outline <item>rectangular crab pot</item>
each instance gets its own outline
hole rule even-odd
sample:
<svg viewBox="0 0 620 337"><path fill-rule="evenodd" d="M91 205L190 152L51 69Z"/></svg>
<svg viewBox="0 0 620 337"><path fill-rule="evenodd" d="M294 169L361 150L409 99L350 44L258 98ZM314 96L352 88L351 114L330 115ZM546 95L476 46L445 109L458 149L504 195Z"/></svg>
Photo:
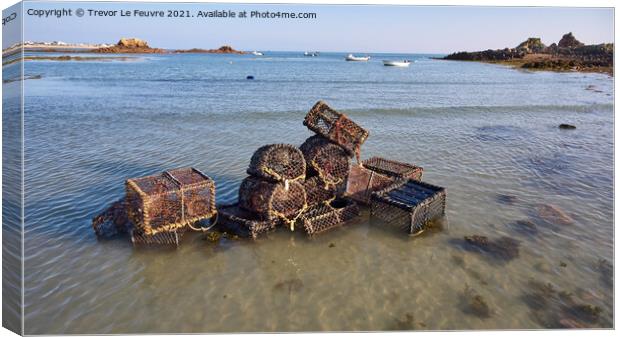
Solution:
<svg viewBox="0 0 620 337"><path fill-rule="evenodd" d="M383 220L388 224L396 226L405 230L412 235L419 234L427 228L427 224L432 220L445 216L446 194L445 188L433 185L412 179L398 181L382 190L373 193L371 197L371 215Z"/></svg>
<svg viewBox="0 0 620 337"><path fill-rule="evenodd" d="M396 180L409 179L422 180L423 168L410 164L387 159L379 157L373 157L362 162L363 167L388 177L394 178Z"/></svg>
<svg viewBox="0 0 620 337"><path fill-rule="evenodd" d="M143 230L136 228L132 229L130 233L132 243L136 246L140 246L145 245L145 246L156 245L173 246L178 247L182 238L186 231L186 227L182 227L174 230L162 232L158 232L153 234L146 234Z"/></svg>
<svg viewBox="0 0 620 337"><path fill-rule="evenodd" d="M357 205L353 200L343 198L341 199L337 199L327 204L323 203L310 208L301 216L300 222L307 234L311 236L324 232L339 226L359 215L359 209Z"/></svg>
<svg viewBox="0 0 620 337"><path fill-rule="evenodd" d="M126 186L127 216L145 235L151 235L163 232L170 232L194 222L210 218L216 214L215 199L215 184L213 180L195 168L190 167L166 171L160 174L138 178L127 179Z"/></svg>
<svg viewBox="0 0 620 337"><path fill-rule="evenodd" d="M307 204L309 207L331 200L335 199L338 191L336 186L326 184L322 181L320 177L317 176L306 179L303 184L306 192Z"/></svg>
<svg viewBox="0 0 620 337"><path fill-rule="evenodd" d="M260 236L276 229L278 222L269 220L242 208L237 204L218 206L218 216L217 225L218 229L237 235L241 237L256 239Z"/></svg>
<svg viewBox="0 0 620 337"><path fill-rule="evenodd" d="M373 192L380 190L394 183L394 179L384 175L368 169L361 165L352 165L347 179L346 188L346 195L352 199L363 204L368 205L370 204L370 199Z"/></svg>
<svg viewBox="0 0 620 337"><path fill-rule="evenodd" d="M369 134L369 132L354 122L345 115L331 108L323 101L318 101L311 109L306 116L303 124L311 130L337 144L346 150L351 155L355 154L358 158L361 145L365 142Z"/></svg>

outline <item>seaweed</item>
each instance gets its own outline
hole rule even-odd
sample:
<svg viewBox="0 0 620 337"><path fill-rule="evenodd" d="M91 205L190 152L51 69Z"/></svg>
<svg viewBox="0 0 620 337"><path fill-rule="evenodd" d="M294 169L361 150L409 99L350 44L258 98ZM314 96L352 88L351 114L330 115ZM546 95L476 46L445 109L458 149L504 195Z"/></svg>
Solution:
<svg viewBox="0 0 620 337"><path fill-rule="evenodd" d="M405 313L404 317L396 319L395 325L393 330L414 330L416 329L416 325L414 316L412 313L406 312L408 313Z"/></svg>
<svg viewBox="0 0 620 337"><path fill-rule="evenodd" d="M465 313L471 315L484 319L491 317L492 313L490 307L482 295L481 295L472 288L467 285L461 294L460 297L461 310Z"/></svg>
<svg viewBox="0 0 620 337"><path fill-rule="evenodd" d="M563 290L556 290L550 283L546 283L534 280L528 280L528 291L521 297L532 311L533 317L543 326L547 328L588 328L593 326L600 321L600 317L603 311L600 307L589 303L579 302L575 299L573 293Z"/></svg>
<svg viewBox="0 0 620 337"><path fill-rule="evenodd" d="M557 206L546 204L542 204L537 207L537 212L539 217L546 222L550 224L555 225L566 226L571 224L575 221L571 217Z"/></svg>
<svg viewBox="0 0 620 337"><path fill-rule="evenodd" d="M600 274L600 278L606 286L613 287L613 266L610 262L605 259L599 259L598 263L597 268Z"/></svg>
<svg viewBox="0 0 620 337"><path fill-rule="evenodd" d="M518 200L516 196L503 194L497 194L496 199L497 202L503 204L512 205Z"/></svg>
<svg viewBox="0 0 620 337"><path fill-rule="evenodd" d="M534 222L527 220L523 219L525 220L519 220L515 221L510 224L510 227L516 231L525 235L532 236L539 234L539 232L538 228Z"/></svg>
<svg viewBox="0 0 620 337"><path fill-rule="evenodd" d="M275 284L273 288L275 289L273 290L286 290L290 293L299 291L303 288L304 284L302 280L298 278L292 278L287 280L281 281Z"/></svg>
<svg viewBox="0 0 620 337"><path fill-rule="evenodd" d="M520 243L518 240L504 236L494 240L490 240L487 236L474 235L470 236L465 236L464 239L467 247L472 248L477 251L485 254L499 261L507 262L516 258L519 256L519 249Z"/></svg>

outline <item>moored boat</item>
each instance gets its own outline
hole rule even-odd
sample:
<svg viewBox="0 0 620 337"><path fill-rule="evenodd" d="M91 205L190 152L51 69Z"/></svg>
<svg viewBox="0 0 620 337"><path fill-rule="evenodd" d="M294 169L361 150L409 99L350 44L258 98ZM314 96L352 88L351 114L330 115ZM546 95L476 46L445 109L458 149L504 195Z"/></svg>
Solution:
<svg viewBox="0 0 620 337"><path fill-rule="evenodd" d="M370 56L357 57L352 54L350 54L345 57L346 62L347 61L368 61L370 58Z"/></svg>
<svg viewBox="0 0 620 337"><path fill-rule="evenodd" d="M257 56L263 56L263 53L262 52L254 51L250 54Z"/></svg>
<svg viewBox="0 0 620 337"><path fill-rule="evenodd" d="M383 60L384 67L385 66L403 67L407 67L410 65L411 61L407 60L401 60L403 61L397 60L399 61L393 60Z"/></svg>

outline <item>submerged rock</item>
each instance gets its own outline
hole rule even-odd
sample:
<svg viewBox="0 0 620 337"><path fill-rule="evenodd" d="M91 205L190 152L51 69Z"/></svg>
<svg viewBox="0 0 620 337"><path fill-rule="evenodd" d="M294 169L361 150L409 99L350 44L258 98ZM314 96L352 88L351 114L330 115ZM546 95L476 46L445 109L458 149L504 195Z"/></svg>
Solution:
<svg viewBox="0 0 620 337"><path fill-rule="evenodd" d="M564 124L564 123L557 126L561 129L568 130L572 130L576 129L576 126L569 124Z"/></svg>
<svg viewBox="0 0 620 337"><path fill-rule="evenodd" d="M538 216L545 221L552 224L558 225L562 225L564 226L572 224L574 222L572 218L557 206L547 204L543 204L537 208Z"/></svg>

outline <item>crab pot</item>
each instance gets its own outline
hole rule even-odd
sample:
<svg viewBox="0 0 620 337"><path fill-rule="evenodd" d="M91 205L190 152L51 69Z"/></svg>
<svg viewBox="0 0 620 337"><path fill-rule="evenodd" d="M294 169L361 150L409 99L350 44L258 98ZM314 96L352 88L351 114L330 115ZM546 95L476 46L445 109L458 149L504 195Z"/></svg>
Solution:
<svg viewBox="0 0 620 337"><path fill-rule="evenodd" d="M273 221L278 219L287 220L294 220L307 206L305 187L299 182L295 181L291 181L287 183L280 182L276 183L249 176L242 181L239 190L239 206L244 209L254 213L263 218Z"/></svg>
<svg viewBox="0 0 620 337"><path fill-rule="evenodd" d="M210 218L216 214L215 199L215 184L213 180L195 168L183 168L164 172L156 175L126 180L126 187L127 213L129 218L144 234L151 235L162 232L173 231L186 225L197 221Z"/></svg>
<svg viewBox="0 0 620 337"><path fill-rule="evenodd" d="M347 179L346 190L346 195L352 199L365 205L369 205L371 200L371 196L373 192L380 190L394 183L395 180L392 178L368 169L361 165L352 165Z"/></svg>
<svg viewBox="0 0 620 337"><path fill-rule="evenodd" d="M146 234L143 230L138 228L134 228L131 232L131 239L132 243L136 246L145 245L163 245L174 246L178 247L181 239L186 231L186 227L182 227L174 230L162 232L158 232L153 234Z"/></svg>
<svg viewBox="0 0 620 337"><path fill-rule="evenodd" d="M386 159L378 157L373 157L362 162L363 167L388 177L394 178L396 180L407 179L422 180L423 168L410 164Z"/></svg>
<svg viewBox="0 0 620 337"><path fill-rule="evenodd" d="M306 163L302 153L296 146L285 144L274 144L261 147L254 153L251 159L250 165L247 171L248 174L261 178L277 182L280 181L302 179L305 177L306 169Z"/></svg>
<svg viewBox="0 0 620 337"><path fill-rule="evenodd" d="M125 197L112 204L104 211L92 219L92 226L97 236L104 238L109 238L122 233L127 233L133 226L129 220L127 214L127 208Z"/></svg>
<svg viewBox="0 0 620 337"><path fill-rule="evenodd" d="M325 184L332 185L344 185L349 172L350 162L350 157L344 149L330 142L321 136L316 135L307 139L300 147L301 150L306 160L308 171L307 177L318 176Z"/></svg>
<svg viewBox="0 0 620 337"><path fill-rule="evenodd" d="M326 184L317 176L306 179L303 184L306 192L307 198L307 202L308 206L313 206L326 201L331 200L336 198L337 194L339 194L336 186Z"/></svg>
<svg viewBox="0 0 620 337"><path fill-rule="evenodd" d="M336 111L328 106L325 102L319 100L312 108L305 117L303 124L316 133L339 145L347 151L350 155L359 154L360 147L364 143L370 133L358 125L351 120L345 115Z"/></svg>
<svg viewBox="0 0 620 337"><path fill-rule="evenodd" d="M387 224L394 225L404 230L413 235L418 234L425 230L430 221L445 215L446 196L446 192L444 188L411 179L398 181L384 189L372 194L371 201L371 215L384 220Z"/></svg>
<svg viewBox="0 0 620 337"><path fill-rule="evenodd" d="M272 221L239 207L239 204L234 204L230 205L223 205L218 208L218 221L217 226L224 231L237 235L241 237L256 239L261 235L274 230L279 222L277 221Z"/></svg>
<svg viewBox="0 0 620 337"><path fill-rule="evenodd" d="M307 234L311 236L316 234L321 233L339 226L359 215L359 209L354 201L349 199L337 199L327 204L320 204L310 208L301 216L301 223Z"/></svg>

